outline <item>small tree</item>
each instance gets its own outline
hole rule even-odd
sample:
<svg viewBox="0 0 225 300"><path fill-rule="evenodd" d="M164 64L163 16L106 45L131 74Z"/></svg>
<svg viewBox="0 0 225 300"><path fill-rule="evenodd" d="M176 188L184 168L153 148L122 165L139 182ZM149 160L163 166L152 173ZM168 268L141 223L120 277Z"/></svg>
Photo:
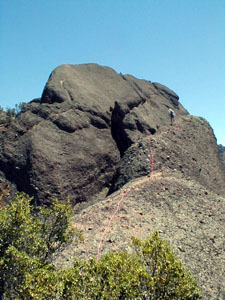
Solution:
<svg viewBox="0 0 225 300"><path fill-rule="evenodd" d="M6 113L2 107L0 107L0 125L2 125L3 123L3 125L7 123L7 118L8 118L6 114Z"/></svg>
<svg viewBox="0 0 225 300"><path fill-rule="evenodd" d="M25 102L20 102L20 103L15 105L15 110L17 116L21 111L23 111L24 108L26 104Z"/></svg>
<svg viewBox="0 0 225 300"><path fill-rule="evenodd" d="M94 258L80 261L76 259L72 268L67 270L57 268L51 264L54 253L66 246L74 235L80 239L80 233L73 229L70 222L72 211L70 203L61 203L55 200L51 207L41 207L36 212L31 204L32 198L20 193L12 202L0 211L0 299L9 300L75 300L82 299L86 300L95 299L107 300L111 299L120 300L196 300L201 299L200 291L188 270L187 272L181 263L173 252L169 244L161 238L158 232L154 232L147 240L143 241L136 238L132 238L135 253L129 253L122 251L118 253L108 253L102 256L98 263Z"/></svg>
<svg viewBox="0 0 225 300"><path fill-rule="evenodd" d="M65 203L61 203L54 199L51 207L41 207L36 212L31 204L32 198L22 193L8 205L0 211L0 297L5 296L5 299L29 299L28 297L24 298L24 294L26 294L25 288L30 289L27 282L31 281L31 277L43 273L50 272L47 277L51 279L55 271L54 267L50 265L53 255L56 251L62 249L71 239L76 234L79 239L80 235L76 229L72 228L70 220L72 212L69 202Z"/></svg>
<svg viewBox="0 0 225 300"><path fill-rule="evenodd" d="M146 296L141 299L160 300L181 300L194 300L201 299L201 294L196 282L192 277L190 271L185 270L181 262L179 261L168 242L162 239L157 231L155 231L150 238L145 241L142 241L136 238L132 238L132 241L140 261L143 265L148 273L148 277L142 279L141 290Z"/></svg>
<svg viewBox="0 0 225 300"><path fill-rule="evenodd" d="M11 123L15 118L16 116L16 109L14 108L8 108L10 107L6 108L6 113L7 123Z"/></svg>
<svg viewBox="0 0 225 300"><path fill-rule="evenodd" d="M201 295L196 283L192 278L190 272L186 271L175 255L167 242L161 239L158 233L154 232L152 236L145 241L133 238L133 245L136 253L130 254L126 252L112 253L108 253L102 256L98 262L93 259L81 261L75 260L74 267L65 273L64 282L65 284L63 293L64 297L59 299L65 299L69 300L82 299L86 300L93 299L110 300L108 299L125 300L194 300L201 299Z"/></svg>
<svg viewBox="0 0 225 300"><path fill-rule="evenodd" d="M25 102L21 102L18 104L16 104L14 108L11 108L7 107L4 111L4 108L0 106L0 125L3 124L10 124L20 112L24 111L26 104Z"/></svg>
<svg viewBox="0 0 225 300"><path fill-rule="evenodd" d="M108 300L111 299L140 299L140 287L141 277L148 276L143 266L138 259L136 255L129 254L123 251L118 253L108 253L102 256L98 263L95 259L83 260L81 261L75 260L73 269L69 270L64 280L65 284L64 293L64 299L70 300L81 299L85 300L94 299Z"/></svg>

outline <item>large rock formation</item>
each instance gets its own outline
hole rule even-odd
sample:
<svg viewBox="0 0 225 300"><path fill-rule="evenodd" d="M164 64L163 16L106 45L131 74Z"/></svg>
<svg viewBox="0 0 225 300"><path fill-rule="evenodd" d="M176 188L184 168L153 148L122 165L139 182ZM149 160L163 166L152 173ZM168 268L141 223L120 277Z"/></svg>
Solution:
<svg viewBox="0 0 225 300"><path fill-rule="evenodd" d="M0 160L0 168L7 180L13 183L17 190L26 192L42 202L49 202L54 197L64 200L68 195L74 203L86 201L103 189L108 188L119 164L120 158L129 147L142 136L153 134L161 127L169 124L168 107L172 107L178 118L188 113L178 101L178 96L171 90L160 84L137 79L129 75L120 75L110 68L92 64L84 65L62 65L53 71L44 89L42 99L36 99L27 104L6 131L2 132Z"/></svg>
<svg viewBox="0 0 225 300"><path fill-rule="evenodd" d="M162 237L169 241L178 256L188 269L192 271L193 277L197 280L202 291L204 300L223 300L225 295L224 283L225 269L224 222L225 198L209 190L203 185L185 175L182 171L169 168L154 170L151 177L143 176L129 182L118 191L96 203L84 209L75 217L74 222L78 228L82 229L84 234L84 242L77 246L76 243L70 245L56 260L57 265L71 265L74 256L84 258L97 256L98 251L101 255L110 251L132 251L131 242L131 235L145 239L155 230L159 231ZM153 146L158 138L154 137ZM145 158L146 166L149 163Z"/></svg>
<svg viewBox="0 0 225 300"><path fill-rule="evenodd" d="M193 179L204 186L211 191L221 195L225 194L225 182L224 169L221 163L215 138L212 129L207 121L202 118L187 115L178 120L172 128L165 127L160 130L153 136L147 140L140 139L138 143L133 144L125 153L125 155L121 158L120 165L114 178L113 184L109 192L114 192L133 179L149 174L151 171L151 150L154 154L154 171L169 169L182 172L184 177Z"/></svg>
<svg viewBox="0 0 225 300"><path fill-rule="evenodd" d="M225 292L223 283L225 262L224 249L225 170L219 155L215 137L209 123L202 118L190 116L179 102L179 97L171 90L160 84L138 79L130 75L117 74L114 70L94 64L84 65L63 65L53 71L44 89L42 97L34 100L24 106L21 113L7 125L0 126L0 206L9 193L24 191L33 196L35 200L41 203L50 203L54 197L64 200L68 195L75 206L77 214L74 223L84 230L85 241L78 247L72 245L56 258L55 263L66 265L73 261L73 256L93 256L109 250L124 249L130 251L130 235L146 238L154 229L158 229L165 238L171 241L172 245L186 266L190 268L202 287L204 299L218 300L224 298ZM175 111L175 124L170 127L169 106Z"/></svg>

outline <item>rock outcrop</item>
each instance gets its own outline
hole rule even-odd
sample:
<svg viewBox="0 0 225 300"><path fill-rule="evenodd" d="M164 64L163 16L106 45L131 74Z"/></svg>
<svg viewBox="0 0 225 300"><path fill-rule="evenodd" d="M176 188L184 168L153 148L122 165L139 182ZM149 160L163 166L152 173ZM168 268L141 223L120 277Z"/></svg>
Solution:
<svg viewBox="0 0 225 300"><path fill-rule="evenodd" d="M225 294L223 282L225 261L224 250L225 169L221 160L213 131L206 120L189 115L180 103L177 94L161 84L138 79L130 75L117 74L113 69L93 64L84 65L62 65L53 71L44 89L42 97L35 99L22 107L22 111L6 125L0 127L0 206L4 204L4 200L17 191L23 191L34 197L34 201L41 203L49 203L56 197L63 201L69 196L75 206L75 225L83 230L85 241L76 248L73 244L55 258L55 264L66 265L70 264L74 256L87 257L110 250L130 250L130 236L135 235L144 239L155 229L159 230L163 237L171 241L173 247L187 267L191 269L195 278L199 281L203 291L204 299L218 300L223 298ZM168 111L169 106L175 111L175 124L171 126Z"/></svg>
<svg viewBox="0 0 225 300"><path fill-rule="evenodd" d="M178 101L178 96L172 91L162 85L144 80L140 80L130 75L120 75L110 68L92 64L84 65L62 65L53 71L44 89L41 99L36 99L25 106L6 131L1 133L0 168L7 180L12 183L17 190L22 191L34 196L39 202L50 202L52 198L56 197L62 200L69 196L74 203L86 201L104 189L110 187L111 181L119 165L120 159L128 148L142 136L153 134L161 127L169 124L168 107L173 107L177 118L184 116L187 112Z"/></svg>
<svg viewBox="0 0 225 300"><path fill-rule="evenodd" d="M136 178L150 174L153 166L154 171L165 170L173 170L181 172L184 177L193 179L207 188L217 194L224 195L225 191L225 182L224 169L220 161L216 140L211 127L207 121L201 118L188 115L183 117L180 121L176 121L175 126L161 128L155 135L146 140L141 139L130 147L122 158L109 193L119 189L128 182ZM154 166L152 165L151 150L154 154Z"/></svg>
<svg viewBox="0 0 225 300"><path fill-rule="evenodd" d="M162 237L169 241L178 256L187 268L192 271L193 277L197 280L202 291L204 300L223 300L225 295L224 282L225 249L224 244L225 198L209 190L203 185L184 175L182 171L165 168L161 170L154 171L151 177L143 176L129 182L118 191L90 206L84 209L75 217L74 222L77 227L83 230L84 236L84 242L77 246L76 243L70 245L56 260L57 265L71 265L74 256L84 258L97 256L100 244L100 255L112 251L132 251L131 242L131 236L135 236L146 240L155 229L159 231ZM148 142L144 139L143 143Z"/></svg>

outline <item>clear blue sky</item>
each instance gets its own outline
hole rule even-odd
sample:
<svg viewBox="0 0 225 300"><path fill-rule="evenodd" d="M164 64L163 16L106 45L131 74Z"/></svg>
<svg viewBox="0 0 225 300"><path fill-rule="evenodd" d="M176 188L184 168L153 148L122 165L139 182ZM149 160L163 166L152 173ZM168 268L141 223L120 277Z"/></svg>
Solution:
<svg viewBox="0 0 225 300"><path fill-rule="evenodd" d="M76 64L93 62L112 67L118 72L128 73L140 78L162 83L175 91L180 97L180 101L191 114L201 116L207 119L213 128L219 143L225 144L225 0L7 0L0 0L0 105L4 107L13 107L16 103L29 101L41 95L45 84L51 72L56 66L66 63Z"/></svg>

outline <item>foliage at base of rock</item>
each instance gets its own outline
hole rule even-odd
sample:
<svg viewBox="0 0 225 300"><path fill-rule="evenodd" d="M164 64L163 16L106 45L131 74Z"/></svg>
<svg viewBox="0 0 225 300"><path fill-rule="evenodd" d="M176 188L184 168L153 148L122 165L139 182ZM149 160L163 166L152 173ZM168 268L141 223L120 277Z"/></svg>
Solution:
<svg viewBox="0 0 225 300"><path fill-rule="evenodd" d="M68 271L67 280L67 288L64 290L65 294L65 299L106 299L117 299L168 300L194 300L201 299L201 294L196 282L192 278L190 272L185 270L182 264L178 259L167 242L161 239L158 232L154 232L152 236L147 240L143 241L133 238L133 244L136 253L130 254L123 252L106 254L97 262L92 259L88 261L75 261L73 269Z"/></svg>
<svg viewBox="0 0 225 300"><path fill-rule="evenodd" d="M30 276L34 278L38 275L48 272L49 279L55 271L51 264L52 257L55 252L65 247L75 234L79 239L79 233L74 227L73 229L70 222L72 211L71 206L67 203L61 203L54 199L52 207L42 207L35 209L31 204L32 198L22 193L20 194L4 208L0 212L0 298L3 294L6 299L41 299L40 297L36 298L29 297L25 297L27 288L31 288L28 283L30 280Z"/></svg>
<svg viewBox="0 0 225 300"><path fill-rule="evenodd" d="M200 291L197 286L196 282L189 271L185 270L183 266L171 248L168 242L160 238L159 234L156 230L148 240L142 241L132 237L133 244L138 257L141 263L145 268L148 275L147 280L142 282L142 289L149 295L147 299L200 299Z"/></svg>
<svg viewBox="0 0 225 300"><path fill-rule="evenodd" d="M72 212L70 205L61 203L55 200L51 207L42 207L35 210L30 203L33 200L24 194L19 194L16 199L0 211L0 299L31 300L70 300L113 299L124 300L128 299L151 300L196 300L201 299L199 288L189 272L185 270L167 242L162 240L158 232L154 232L148 240L142 241L136 238L132 238L134 253L121 252L104 254L98 262L94 259L80 260L75 259L73 267L66 270L55 266L51 263L54 253L64 247L73 236L80 239L80 233L71 226L70 219Z"/></svg>

